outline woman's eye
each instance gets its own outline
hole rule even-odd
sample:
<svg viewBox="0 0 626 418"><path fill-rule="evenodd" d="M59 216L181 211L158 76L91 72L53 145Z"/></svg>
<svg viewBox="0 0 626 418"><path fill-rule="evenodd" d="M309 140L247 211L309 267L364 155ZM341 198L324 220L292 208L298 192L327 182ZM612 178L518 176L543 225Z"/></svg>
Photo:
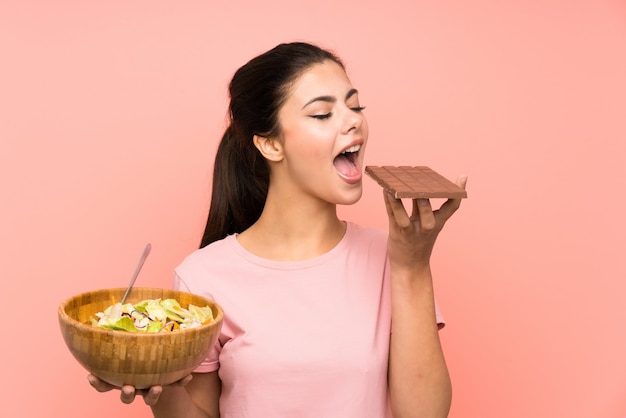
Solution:
<svg viewBox="0 0 626 418"><path fill-rule="evenodd" d="M332 113L328 112L330 113L321 114L317 114L311 115L309 116L315 119L327 119L331 117Z"/></svg>
<svg viewBox="0 0 626 418"><path fill-rule="evenodd" d="M351 111L352 110L359 113L363 111L365 108L365 106L354 106L356 107L351 107Z"/></svg>

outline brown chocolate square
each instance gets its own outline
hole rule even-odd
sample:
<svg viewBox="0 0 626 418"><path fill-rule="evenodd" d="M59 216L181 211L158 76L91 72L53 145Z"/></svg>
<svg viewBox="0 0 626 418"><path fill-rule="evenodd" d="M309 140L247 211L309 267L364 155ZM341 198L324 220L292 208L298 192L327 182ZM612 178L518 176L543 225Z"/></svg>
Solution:
<svg viewBox="0 0 626 418"><path fill-rule="evenodd" d="M365 172L385 189L393 194L395 198L466 198L467 194L465 190L428 167L424 166L365 166Z"/></svg>

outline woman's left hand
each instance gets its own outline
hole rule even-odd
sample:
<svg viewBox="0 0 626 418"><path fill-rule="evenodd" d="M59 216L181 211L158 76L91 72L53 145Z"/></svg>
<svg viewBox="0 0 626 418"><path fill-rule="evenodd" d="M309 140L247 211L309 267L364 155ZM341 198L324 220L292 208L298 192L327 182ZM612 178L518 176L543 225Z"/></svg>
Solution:
<svg viewBox="0 0 626 418"><path fill-rule="evenodd" d="M431 254L437 237L447 221L456 211L460 206L462 198L449 199L437 210L433 210L428 199L413 199L412 212L410 217L401 200L393 197L388 192L384 192L384 198L389 221L389 231L388 250L390 261L397 267L410 269L421 268L429 268ZM457 180L456 185L465 189L468 176L462 175Z"/></svg>

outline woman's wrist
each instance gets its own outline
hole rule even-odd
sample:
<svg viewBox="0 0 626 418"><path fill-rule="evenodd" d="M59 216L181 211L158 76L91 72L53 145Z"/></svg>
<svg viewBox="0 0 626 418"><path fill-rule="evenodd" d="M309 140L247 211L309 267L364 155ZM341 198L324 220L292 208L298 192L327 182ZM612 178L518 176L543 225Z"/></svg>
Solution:
<svg viewBox="0 0 626 418"><path fill-rule="evenodd" d="M416 285L423 286L432 287L432 273L429 264L417 264L409 266L401 266L392 264L391 265L391 280L392 286L401 286L399 287L407 286L411 288Z"/></svg>

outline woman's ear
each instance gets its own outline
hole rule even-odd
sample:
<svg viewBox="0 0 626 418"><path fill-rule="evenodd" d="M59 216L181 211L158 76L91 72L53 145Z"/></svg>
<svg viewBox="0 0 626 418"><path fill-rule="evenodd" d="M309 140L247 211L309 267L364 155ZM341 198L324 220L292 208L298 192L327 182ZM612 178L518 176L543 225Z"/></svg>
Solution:
<svg viewBox="0 0 626 418"><path fill-rule="evenodd" d="M276 162L280 161L284 158L282 145L275 136L270 138L257 135L254 135L253 140L254 144L263 156L270 161Z"/></svg>

